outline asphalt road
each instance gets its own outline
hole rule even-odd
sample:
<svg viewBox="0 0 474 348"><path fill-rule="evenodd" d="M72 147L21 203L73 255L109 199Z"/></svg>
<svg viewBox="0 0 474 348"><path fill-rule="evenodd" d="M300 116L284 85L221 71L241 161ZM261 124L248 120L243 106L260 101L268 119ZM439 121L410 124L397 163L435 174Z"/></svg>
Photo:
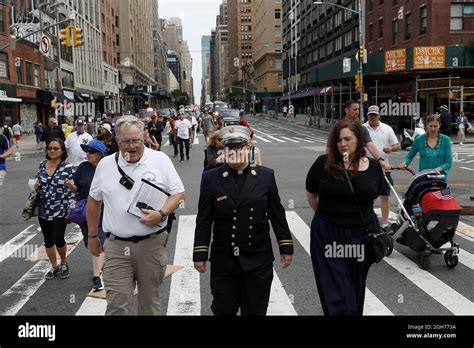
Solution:
<svg viewBox="0 0 474 348"><path fill-rule="evenodd" d="M22 250L41 246L43 241L36 218L26 222L21 221L20 212L28 193L27 180L32 177L42 157L41 153L23 154L8 161L8 174L0 193L0 241L4 250L0 257L0 315L58 315L103 314L105 302L87 296L91 288L91 257L80 240L69 255L71 275L67 280L56 279L45 282L44 277L48 266L46 261L26 261L24 255L7 255L13 244ZM323 315L309 257L309 229L313 214L306 201L305 180L308 170L317 157L325 151L327 133L283 122L257 117L248 120L256 130L256 144L261 150L264 165L274 169L280 194L295 241L295 256L292 266L283 271L277 259L274 265L275 272L269 314L302 315ZM395 243L395 252L379 264L373 266L368 276L365 315L474 315L474 283L474 220L472 216L463 216L455 239L461 244L460 263L453 270L446 266L442 255L432 255L429 271L423 271L416 264L416 254L403 246ZM172 159L185 186L188 198L178 213L167 247L169 264L185 267L165 280L162 289L162 314L211 315L210 304L209 272L199 276L190 263L195 217L197 209L204 148L202 135L198 135L199 143L192 146L191 160L180 164L178 159ZM474 205L468 198L474 194L474 144L453 147L457 159L450 174L450 185L462 205ZM407 172L394 172L395 189L402 195L411 177ZM391 164L400 164L405 154L401 152L391 155ZM77 240L80 233L75 226L69 225L67 233ZM397 213L397 201L391 199L391 212ZM172 155L171 147L163 146L165 153ZM135 304L131 314L137 313ZM418 164L416 160L412 166L416 169ZM275 255L279 254L274 243Z"/></svg>

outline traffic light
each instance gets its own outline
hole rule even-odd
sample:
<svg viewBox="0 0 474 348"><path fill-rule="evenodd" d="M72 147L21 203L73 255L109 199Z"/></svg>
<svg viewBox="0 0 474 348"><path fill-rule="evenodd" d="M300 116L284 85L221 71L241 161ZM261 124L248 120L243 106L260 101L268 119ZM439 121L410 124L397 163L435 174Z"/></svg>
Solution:
<svg viewBox="0 0 474 348"><path fill-rule="evenodd" d="M71 43L70 26L68 26L64 29L60 29L60 42L61 46L70 47L71 45Z"/></svg>
<svg viewBox="0 0 474 348"><path fill-rule="evenodd" d="M75 27L74 28L74 32L73 45L74 47L78 47L83 46L83 33L81 28Z"/></svg>
<svg viewBox="0 0 474 348"><path fill-rule="evenodd" d="M360 45L359 56L360 61L363 62L364 62L364 56L365 50L363 45Z"/></svg>
<svg viewBox="0 0 474 348"><path fill-rule="evenodd" d="M355 77L355 80L356 88L359 88L361 85L361 80L360 75L358 72Z"/></svg>

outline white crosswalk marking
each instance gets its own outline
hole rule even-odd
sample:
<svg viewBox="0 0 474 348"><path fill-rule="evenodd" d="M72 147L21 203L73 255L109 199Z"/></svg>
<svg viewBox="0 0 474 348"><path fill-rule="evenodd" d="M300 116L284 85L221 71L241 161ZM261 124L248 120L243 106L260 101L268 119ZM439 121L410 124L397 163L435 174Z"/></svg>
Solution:
<svg viewBox="0 0 474 348"><path fill-rule="evenodd" d="M310 140L297 137L294 137L294 139L305 142L312 143L314 142Z"/></svg>
<svg viewBox="0 0 474 348"><path fill-rule="evenodd" d="M287 211L286 216L290 229L290 230L302 246L308 255L311 255L310 250L310 229L297 213L293 211ZM364 315L390 315L392 314L384 304L367 288L366 289L365 299L364 306Z"/></svg>
<svg viewBox="0 0 474 348"><path fill-rule="evenodd" d="M267 143L268 143L272 142L260 136L254 135L254 137Z"/></svg>
<svg viewBox="0 0 474 348"><path fill-rule="evenodd" d="M275 270L273 270L274 276L272 283L270 295L269 304L267 311L267 315L298 315L292 304L290 299L287 294Z"/></svg>
<svg viewBox="0 0 474 348"><path fill-rule="evenodd" d="M99 298L95 298L87 296L86 298L79 309L76 313L76 316L101 316L105 315L107 303L105 299Z"/></svg>
<svg viewBox="0 0 474 348"><path fill-rule="evenodd" d="M421 270L418 265L405 257L397 251L393 250L392 256L384 258L384 262L388 264L435 300L445 307L451 312L456 315L474 315L474 303L468 299L431 274L427 271Z"/></svg>
<svg viewBox="0 0 474 348"><path fill-rule="evenodd" d="M45 281L45 274L52 267L49 261L44 260L37 263L28 271L11 287L0 296L1 299L11 303L8 304L6 308L0 309L0 316L9 315L16 315L21 309L37 291ZM80 245L83 238L82 232L76 228L67 236L67 239L78 240L78 243L76 244L69 250L67 255L73 252L76 246Z"/></svg>
<svg viewBox="0 0 474 348"><path fill-rule="evenodd" d="M273 135L270 135L259 130L255 130L260 133L267 138L269 138L281 143L285 143L285 141L272 136Z"/></svg>
<svg viewBox="0 0 474 348"><path fill-rule="evenodd" d="M179 221L174 260L173 265L184 266L184 269L172 275L170 294L167 313L169 315L201 315L201 303L200 292L196 290L200 288L200 282L199 273L194 269L194 265L192 260L194 239L194 233L196 221L196 215L179 216Z"/></svg>
<svg viewBox="0 0 474 348"><path fill-rule="evenodd" d="M6 243L0 246L0 263L2 262L11 255L18 251L21 248L30 240L37 235L36 229L31 228L35 225L31 225L28 227Z"/></svg>
<svg viewBox="0 0 474 348"><path fill-rule="evenodd" d="M287 140L291 142L298 143L300 143L300 141L296 140L286 137L282 136L281 138Z"/></svg>

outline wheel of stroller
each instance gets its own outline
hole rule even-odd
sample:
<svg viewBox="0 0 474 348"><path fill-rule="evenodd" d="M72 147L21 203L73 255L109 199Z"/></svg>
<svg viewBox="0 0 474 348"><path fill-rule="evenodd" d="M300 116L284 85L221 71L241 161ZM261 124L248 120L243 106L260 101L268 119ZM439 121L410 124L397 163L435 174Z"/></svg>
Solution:
<svg viewBox="0 0 474 348"><path fill-rule="evenodd" d="M388 238L389 242L387 248L387 250L385 256L387 256L387 257L391 255L393 251L394 243L394 242L393 238L389 236Z"/></svg>
<svg viewBox="0 0 474 348"><path fill-rule="evenodd" d="M423 253L419 253L421 254L418 254L418 265L421 269L426 270L429 268L430 264L430 255L427 255Z"/></svg>
<svg viewBox="0 0 474 348"><path fill-rule="evenodd" d="M446 251L444 255L445 263L446 263L448 267L453 268L457 265L459 260L457 255L453 255L453 251Z"/></svg>

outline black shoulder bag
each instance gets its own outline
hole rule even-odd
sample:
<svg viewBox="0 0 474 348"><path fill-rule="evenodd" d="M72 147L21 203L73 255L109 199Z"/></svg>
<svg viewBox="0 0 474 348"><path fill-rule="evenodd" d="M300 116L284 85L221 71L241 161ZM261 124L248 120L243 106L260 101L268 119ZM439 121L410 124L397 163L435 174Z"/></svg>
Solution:
<svg viewBox="0 0 474 348"><path fill-rule="evenodd" d="M344 166L344 172L355 201L358 208L362 224L364 229L366 240L367 240L368 254L370 258L373 262L378 263L385 257L389 249L390 242L389 239L390 238L386 232L380 229L378 233L369 233L368 227L363 216L361 209L350 178L347 170Z"/></svg>
<svg viewBox="0 0 474 348"><path fill-rule="evenodd" d="M126 174L118 164L119 153L118 151L115 155L115 159L117 167L118 170L122 177L121 178L119 182L122 185L129 190L131 190L132 189L134 184L134 180ZM173 222L176 218L175 213L170 213L172 214L168 215L168 219L166 227L166 232L171 233L172 226Z"/></svg>

